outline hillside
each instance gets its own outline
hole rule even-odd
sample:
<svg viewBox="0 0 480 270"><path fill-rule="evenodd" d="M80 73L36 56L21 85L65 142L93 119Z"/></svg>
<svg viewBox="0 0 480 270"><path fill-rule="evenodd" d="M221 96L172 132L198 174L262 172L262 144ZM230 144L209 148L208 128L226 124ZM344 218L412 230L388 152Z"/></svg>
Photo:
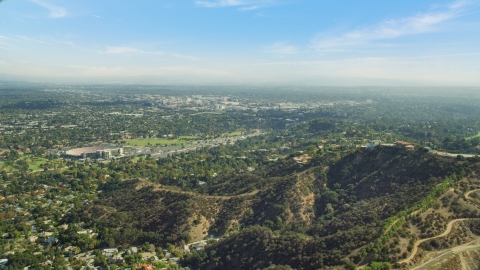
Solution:
<svg viewBox="0 0 480 270"><path fill-rule="evenodd" d="M245 230L231 238L212 246L197 256L191 256L191 263L203 269L222 269L241 265L241 269L264 268L271 264L280 265L288 265L296 269L314 269L326 266L343 265L356 258L358 249L378 237L382 229L383 221L399 212L420 201L434 187L441 183L445 176L467 169L467 164L461 164L450 159L444 159L420 152L406 152L396 149L384 148L371 152L356 152L348 155L331 164L328 168L321 165L313 166L304 172L298 174L296 185L291 185L286 193L277 192L275 198L281 198L281 194L289 194L283 200L288 207L277 215L284 220L288 221L281 230L281 234L274 237L264 230L256 229ZM263 260L245 258L242 242L248 239L255 239L262 242L263 247L257 250L257 256ZM309 205L301 196L308 197L310 192L313 196L313 204ZM379 251L375 259L390 261L388 257L382 258L383 254ZM271 208L262 212L271 213L277 208ZM299 204L304 207L303 212L297 208ZM243 258L244 260L237 261L230 258ZM215 254L204 258L205 254ZM256 224L261 224L261 220L257 220ZM293 219L291 213L297 214ZM302 192L296 194L296 189ZM310 214L306 218L305 212ZM288 181L283 182L286 186Z"/></svg>
<svg viewBox="0 0 480 270"><path fill-rule="evenodd" d="M86 226L99 228L102 245L115 246L148 242L158 244L172 243L179 244L201 239L208 235L230 235L225 239L209 246L203 251L190 253L185 259L185 263L200 269L260 269L272 266L287 266L297 269L315 269L331 266L366 264L373 260L395 262L401 259L402 253L409 253L404 242L422 236L423 216L408 221L410 234L402 227L380 246L362 251L366 245L375 241L385 233L384 225L388 223L387 219L419 203L449 176L453 175L458 186L458 175L473 175L478 168L475 160L461 161L449 158L439 157L420 151L408 151L392 148L379 148L374 151L356 151L344 156L329 154L317 157L307 165L300 165L290 160L280 161L276 164L259 169L253 173L220 177L203 194L177 190L140 179L118 182L108 181L96 202L66 217L67 221L83 221ZM446 208L457 207L455 217L471 217L479 214L475 209L468 209L452 196L444 204ZM425 235L433 235L437 232L431 230ZM445 222L437 228L440 232ZM463 186L471 186L473 182Z"/></svg>

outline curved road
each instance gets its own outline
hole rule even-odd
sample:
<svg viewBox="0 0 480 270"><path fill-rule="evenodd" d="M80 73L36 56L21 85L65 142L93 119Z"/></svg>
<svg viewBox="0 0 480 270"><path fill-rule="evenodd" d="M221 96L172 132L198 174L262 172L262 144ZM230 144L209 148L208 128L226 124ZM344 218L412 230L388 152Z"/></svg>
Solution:
<svg viewBox="0 0 480 270"><path fill-rule="evenodd" d="M395 220L387 229L384 234L384 235L389 232L394 225L401 219L399 218ZM442 199L446 194L446 193L450 191L455 191L453 190L455 189L452 188L448 189L445 193L441 195L438 199ZM412 216L421 211L423 209L419 209L417 210L416 210L409 214L411 216ZM473 189L472 191L474 191Z"/></svg>
<svg viewBox="0 0 480 270"><path fill-rule="evenodd" d="M464 218L460 219L456 219L449 222L446 229L442 234L432 237L419 240L416 241L413 248L411 253L410 256L403 260L399 261L400 265L402 263L409 263L413 258L416 254L418 250L418 246L422 243L429 240L442 237L448 235L450 232L454 223L462 221L471 220L480 220L480 218Z"/></svg>
<svg viewBox="0 0 480 270"><path fill-rule="evenodd" d="M473 200L474 199L469 196L469 195L474 192L479 191L480 189L474 189L476 190L472 190L465 193L466 200L467 199Z"/></svg>

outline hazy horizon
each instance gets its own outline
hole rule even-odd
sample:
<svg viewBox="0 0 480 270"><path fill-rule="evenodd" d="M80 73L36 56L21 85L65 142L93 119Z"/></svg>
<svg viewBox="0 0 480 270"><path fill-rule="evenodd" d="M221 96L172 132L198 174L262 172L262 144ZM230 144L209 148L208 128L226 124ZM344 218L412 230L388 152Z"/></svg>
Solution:
<svg viewBox="0 0 480 270"><path fill-rule="evenodd" d="M399 2L369 1L360 3L355 1L331 2L325 1L229 0L139 1L133 4L125 1L101 1L28 0L0 1L0 80L78 83L210 84L240 84L348 86L480 86L480 56L479 21L480 0L436 1L405 1Z"/></svg>

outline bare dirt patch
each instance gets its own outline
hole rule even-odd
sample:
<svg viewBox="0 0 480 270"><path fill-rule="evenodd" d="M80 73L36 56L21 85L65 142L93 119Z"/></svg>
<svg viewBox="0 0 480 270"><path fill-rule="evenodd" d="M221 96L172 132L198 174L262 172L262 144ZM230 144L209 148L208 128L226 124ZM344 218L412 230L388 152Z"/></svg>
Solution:
<svg viewBox="0 0 480 270"><path fill-rule="evenodd" d="M191 241L194 242L204 239L208 234L211 224L204 216L200 216L200 218L198 219L192 218L188 221L191 222L192 226L189 232L190 236L192 237Z"/></svg>

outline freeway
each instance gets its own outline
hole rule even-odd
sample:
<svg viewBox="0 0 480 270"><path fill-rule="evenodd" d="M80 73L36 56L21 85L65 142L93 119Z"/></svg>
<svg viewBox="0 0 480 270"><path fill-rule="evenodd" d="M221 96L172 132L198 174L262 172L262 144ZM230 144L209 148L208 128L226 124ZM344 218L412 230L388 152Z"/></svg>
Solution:
<svg viewBox="0 0 480 270"><path fill-rule="evenodd" d="M173 147L170 151L165 151L158 153L151 153L152 158L166 158L170 154L194 151L206 147L216 147L220 145L224 145L234 143L239 140L243 140L248 138L257 136L265 134L260 132L250 134L241 136L230 137L226 138L219 138L204 140L195 141L192 146L183 148L178 147L174 149Z"/></svg>

